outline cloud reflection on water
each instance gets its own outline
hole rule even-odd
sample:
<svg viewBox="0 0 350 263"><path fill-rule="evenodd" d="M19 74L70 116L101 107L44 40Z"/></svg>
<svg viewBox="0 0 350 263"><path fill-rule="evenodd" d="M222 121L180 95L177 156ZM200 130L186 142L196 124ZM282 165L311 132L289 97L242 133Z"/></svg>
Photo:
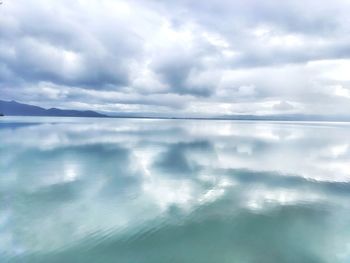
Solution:
<svg viewBox="0 0 350 263"><path fill-rule="evenodd" d="M349 126L341 124L317 124L213 121L85 119L74 122L65 118L32 118L28 125L15 126L1 122L0 137L6 139L1 143L0 178L0 257L17 262L58 262L64 259L68 262L88 262L95 257L102 262L113 262L118 258L123 262L134 262L148 254L148 262L172 262L178 260L185 262L213 262L215 254L218 262L254 262L259 257L261 262L270 262L271 258L280 258L282 262L294 262L292 257L299 262L346 262L350 255L350 230L346 224L350 218L350 151ZM19 118L5 119L10 123L22 122ZM157 249L168 251L157 257ZM81 258L75 255L73 251L79 251ZM218 244L209 244L208 238Z"/></svg>

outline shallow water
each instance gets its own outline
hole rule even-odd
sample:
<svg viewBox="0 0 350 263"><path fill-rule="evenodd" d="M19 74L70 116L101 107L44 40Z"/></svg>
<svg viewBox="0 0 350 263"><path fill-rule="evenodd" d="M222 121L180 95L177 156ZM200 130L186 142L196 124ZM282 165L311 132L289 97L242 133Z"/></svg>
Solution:
<svg viewBox="0 0 350 263"><path fill-rule="evenodd" d="M303 123L167 120L20 117L3 117L0 121L0 262L42 262L145 263L186 262L197 263L216 262L244 263L323 262L350 262L350 125L339 123Z"/></svg>

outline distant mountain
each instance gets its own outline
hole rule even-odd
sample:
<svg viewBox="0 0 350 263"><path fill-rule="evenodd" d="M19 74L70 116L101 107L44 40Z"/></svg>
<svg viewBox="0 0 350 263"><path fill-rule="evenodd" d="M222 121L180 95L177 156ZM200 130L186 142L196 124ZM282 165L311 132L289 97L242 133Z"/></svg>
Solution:
<svg viewBox="0 0 350 263"><path fill-rule="evenodd" d="M317 115L295 114L263 115L232 115L212 116L208 117L202 116L168 116L145 113L144 114L129 112L122 112L117 115L107 115L91 111L65 110L54 108L46 109L36 106L15 102L17 101L4 101L0 100L0 116L4 115L11 116L51 116L74 117L101 117L124 118L135 118L158 119L176 119L221 120L235 120L258 121L303 121L336 122L350 122L350 115Z"/></svg>
<svg viewBox="0 0 350 263"><path fill-rule="evenodd" d="M8 116L50 116L73 117L109 117L106 115L91 111L65 110L54 108L46 109L36 106L25 104L19 103L15 101L4 101L0 100L0 111L3 115Z"/></svg>

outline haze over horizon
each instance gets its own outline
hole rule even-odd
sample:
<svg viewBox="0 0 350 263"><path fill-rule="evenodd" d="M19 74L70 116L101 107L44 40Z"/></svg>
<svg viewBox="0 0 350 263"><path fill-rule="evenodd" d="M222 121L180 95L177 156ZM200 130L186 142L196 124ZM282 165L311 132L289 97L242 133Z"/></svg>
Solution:
<svg viewBox="0 0 350 263"><path fill-rule="evenodd" d="M225 0L200 2L181 0L175 2L143 1L95 0L79 1L29 0L4 1L0 8L0 100L13 100L46 108L56 107L65 109L90 110L107 113L124 112L166 115L208 116L238 114L291 114L346 115L350 110L350 33L349 22L350 2L339 0L331 1L252 1L231 1Z"/></svg>

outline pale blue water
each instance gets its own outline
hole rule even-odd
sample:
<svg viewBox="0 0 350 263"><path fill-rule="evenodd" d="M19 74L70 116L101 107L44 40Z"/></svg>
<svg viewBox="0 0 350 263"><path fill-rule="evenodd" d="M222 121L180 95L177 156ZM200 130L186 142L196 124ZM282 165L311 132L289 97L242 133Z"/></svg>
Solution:
<svg viewBox="0 0 350 263"><path fill-rule="evenodd" d="M337 123L284 123L217 121L116 119L3 117L0 121L0 262L87 263L164 263L169 262L190 263L243 263L350 262L350 125Z"/></svg>

